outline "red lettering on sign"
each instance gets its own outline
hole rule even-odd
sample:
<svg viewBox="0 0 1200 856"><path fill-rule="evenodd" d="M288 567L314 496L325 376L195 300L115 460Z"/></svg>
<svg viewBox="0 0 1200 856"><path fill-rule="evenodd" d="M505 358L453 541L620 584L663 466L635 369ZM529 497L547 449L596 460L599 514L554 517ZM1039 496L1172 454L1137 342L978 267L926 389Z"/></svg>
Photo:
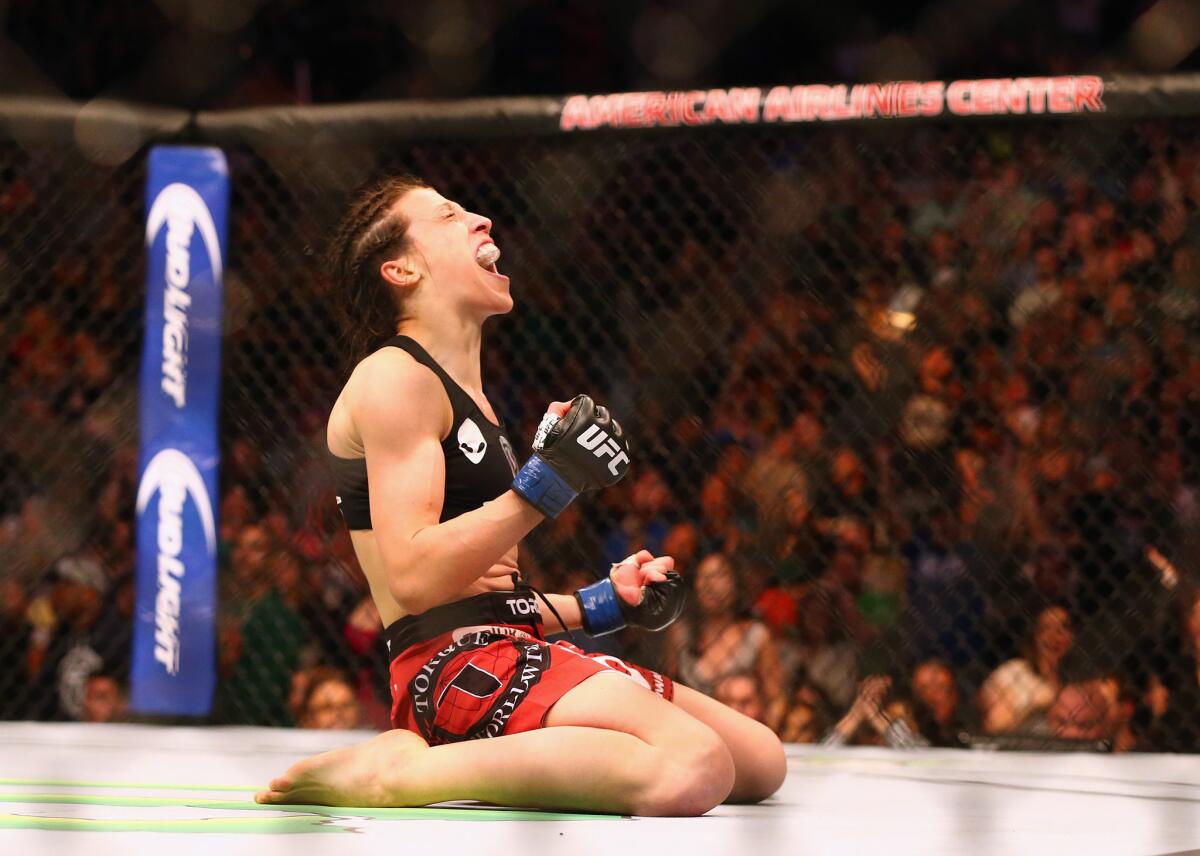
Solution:
<svg viewBox="0 0 1200 856"><path fill-rule="evenodd" d="M1048 103L1051 112L1059 113L1072 111L1074 104L1074 79L1070 77L1057 77L1050 80L1050 89Z"/></svg>

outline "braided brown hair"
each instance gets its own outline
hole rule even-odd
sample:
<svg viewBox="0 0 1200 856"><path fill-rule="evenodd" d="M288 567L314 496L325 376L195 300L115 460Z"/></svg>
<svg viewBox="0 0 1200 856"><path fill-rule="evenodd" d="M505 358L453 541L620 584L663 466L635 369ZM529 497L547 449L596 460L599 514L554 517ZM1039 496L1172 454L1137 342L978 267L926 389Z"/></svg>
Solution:
<svg viewBox="0 0 1200 856"><path fill-rule="evenodd" d="M382 342L396 333L400 310L397 294L381 277L379 269L383 262L401 253L407 245L409 221L392 209L408 191L429 186L426 182L412 175L394 175L367 184L356 193L353 203L343 218L329 249L327 262L334 305L338 311L349 354L349 367L353 366Z"/></svg>

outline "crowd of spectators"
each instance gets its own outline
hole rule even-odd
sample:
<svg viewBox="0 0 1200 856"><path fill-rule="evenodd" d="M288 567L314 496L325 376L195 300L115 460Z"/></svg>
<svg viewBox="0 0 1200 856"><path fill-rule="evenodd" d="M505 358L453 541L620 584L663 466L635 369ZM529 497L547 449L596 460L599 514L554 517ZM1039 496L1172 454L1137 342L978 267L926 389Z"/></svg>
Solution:
<svg viewBox="0 0 1200 856"><path fill-rule="evenodd" d="M663 635L631 634L595 643L666 672L765 722L789 741L899 745L1058 745L1199 751L1200 637L1200 148L1179 124L1147 123L1080 140L1067 129L928 128L892 145L862 142L846 131L812 135L757 161L742 143L710 138L705 161L688 162L694 190L667 185L664 199L647 196L690 143L605 151L620 175L592 163L599 188L549 240L531 192L520 204L497 189L468 200L489 209L517 291L519 310L490 329L484 376L519 448L548 400L585 389L609 402L635 439L636 465L623 484L575 505L534 532L521 552L523 572L543 589L571 591L637 548L673 555L692 589L685 615ZM3 305L0 574L0 716L109 721L127 716L134 563L137 293L138 210L99 190L88 243L36 265L21 233L0 229L0 270L31 278L0 294ZM217 723L386 728L389 703L380 623L337 515L321 452L324 419L339 378L320 303L305 290L320 278L298 250L270 240L270 218L244 201L231 235L220 521ZM34 170L15 169L0 202L16 223L48 197ZM451 150L494 176L514 150ZM602 354L571 347L590 336Z"/></svg>

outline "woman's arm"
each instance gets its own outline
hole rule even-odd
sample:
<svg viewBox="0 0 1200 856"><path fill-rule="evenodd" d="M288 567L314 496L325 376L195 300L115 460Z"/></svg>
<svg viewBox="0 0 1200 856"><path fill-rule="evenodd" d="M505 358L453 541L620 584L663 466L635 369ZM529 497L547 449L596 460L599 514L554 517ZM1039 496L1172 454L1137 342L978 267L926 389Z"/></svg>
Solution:
<svg viewBox="0 0 1200 856"><path fill-rule="evenodd" d="M543 632L547 635L578 629L582 627L582 619L578 602L573 595L555 594L547 594L546 598L561 617L566 626L562 626L549 609L544 608L545 604L539 604L543 607L542 612L544 625Z"/></svg>
<svg viewBox="0 0 1200 856"><path fill-rule="evenodd" d="M443 389L435 376L403 354L389 355L385 352L366 371L358 390L361 394L352 404L352 415L366 454L373 530L386 568L390 592L404 610L415 614L451 600L482 575L543 519L543 515L509 489L495 500L444 523L439 523L445 488L445 464L440 440L449 429Z"/></svg>
<svg viewBox="0 0 1200 856"><path fill-rule="evenodd" d="M984 682L978 693L978 705L982 713L981 729L985 734L994 735L1009 733L1018 729L1034 708L1025 695L1031 691L1033 682L1030 678L1028 666L1024 666L1022 661L1009 661L992 672Z"/></svg>
<svg viewBox="0 0 1200 856"><path fill-rule="evenodd" d="M674 559L668 556L655 557L647 551L642 550L614 566L610 573L617 595L631 606L637 606L644 597L643 586L666 581L668 572L674 569ZM574 595L548 594L546 598L559 614L567 627L562 626L549 609L542 609L545 634L552 634L583 627L582 614L579 601Z"/></svg>
<svg viewBox="0 0 1200 856"><path fill-rule="evenodd" d="M820 744L824 746L839 746L848 744L864 722L870 724L890 748L910 748L929 744L919 735L915 735L905 720L900 717L901 707L893 711L894 716L887 715L882 708L882 703L891 687L891 678L884 675L873 675L866 678L860 683L858 693L849 711L826 735Z"/></svg>
<svg viewBox="0 0 1200 856"><path fill-rule="evenodd" d="M768 630L763 625L758 625L764 629L766 637L759 650L755 668L763 696L764 710L777 710L784 693L783 671L779 656L778 646Z"/></svg>

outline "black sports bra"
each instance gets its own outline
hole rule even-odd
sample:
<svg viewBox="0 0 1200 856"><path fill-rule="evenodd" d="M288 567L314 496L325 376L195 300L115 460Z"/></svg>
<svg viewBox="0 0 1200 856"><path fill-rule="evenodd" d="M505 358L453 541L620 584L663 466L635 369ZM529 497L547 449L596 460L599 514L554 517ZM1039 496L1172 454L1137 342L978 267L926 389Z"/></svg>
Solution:
<svg viewBox="0 0 1200 856"><path fill-rule="evenodd" d="M380 347L398 347L409 353L416 361L429 368L441 381L452 405L453 419L451 431L441 444L445 460L445 491L440 521L445 521L477 508L508 490L517 470L516 457L503 429L505 424L495 425L486 418L472 399L415 340L405 336L396 336ZM350 530L372 530L366 457L347 459L329 453L339 508Z"/></svg>

